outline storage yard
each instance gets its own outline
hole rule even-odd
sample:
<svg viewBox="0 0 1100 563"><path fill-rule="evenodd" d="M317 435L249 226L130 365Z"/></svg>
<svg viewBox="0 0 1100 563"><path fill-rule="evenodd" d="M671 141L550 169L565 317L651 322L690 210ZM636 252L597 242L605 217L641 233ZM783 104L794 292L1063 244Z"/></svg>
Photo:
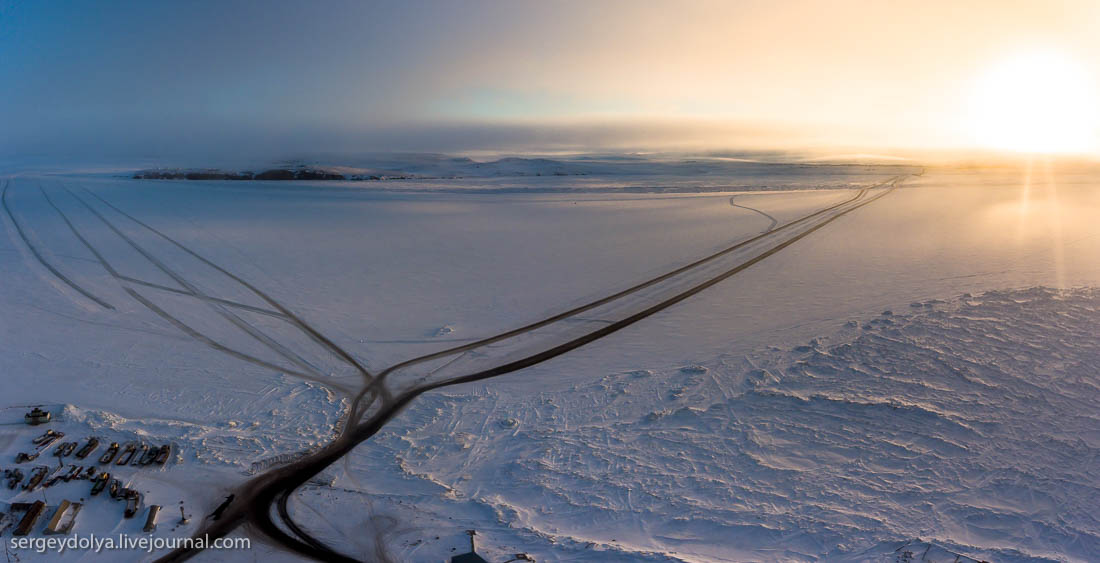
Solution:
<svg viewBox="0 0 1100 563"><path fill-rule="evenodd" d="M0 465L3 479L0 483L0 535L23 536L72 534L80 525L82 516L92 512L87 518L96 520L96 528L108 524L126 531L156 532L159 524L173 524L165 528L172 530L187 522L187 504L184 498L173 499L179 510L164 514L162 507L172 499L174 490L157 486L161 480L156 477L178 469L181 458L178 447L168 441L155 441L149 436L111 432L110 437L88 434L81 427L54 413L63 413L64 407L35 406L24 415L22 424L7 420L17 407L6 409L0 432L0 445L3 449Z"/></svg>

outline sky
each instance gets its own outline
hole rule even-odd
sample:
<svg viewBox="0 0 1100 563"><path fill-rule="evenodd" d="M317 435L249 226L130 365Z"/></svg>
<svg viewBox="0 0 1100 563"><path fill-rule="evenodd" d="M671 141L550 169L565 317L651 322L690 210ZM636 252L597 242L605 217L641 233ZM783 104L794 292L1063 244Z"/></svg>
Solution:
<svg viewBox="0 0 1100 563"><path fill-rule="evenodd" d="M0 154L90 154L163 155L233 151L276 154L297 151L580 151L666 149L707 150L797 147L854 147L872 149L996 147L998 140L1011 139L1018 149L1037 135L1075 140L1067 144L1047 139L1031 148L1100 152L1096 137L1100 117L1088 113L1100 85L1100 1L1024 2L1007 0L935 1L582 1L232 2L39 2L0 0ZM1067 72L1046 77L1045 70L1065 66ZM1023 130L1014 125L1020 113L1028 117Z"/></svg>

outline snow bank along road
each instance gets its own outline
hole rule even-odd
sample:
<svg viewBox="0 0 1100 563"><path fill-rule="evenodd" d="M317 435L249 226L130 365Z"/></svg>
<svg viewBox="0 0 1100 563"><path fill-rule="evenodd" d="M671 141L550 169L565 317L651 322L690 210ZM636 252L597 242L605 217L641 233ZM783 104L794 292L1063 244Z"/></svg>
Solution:
<svg viewBox="0 0 1100 563"><path fill-rule="evenodd" d="M405 361L372 375L359 361L267 293L87 189L23 179L5 182L0 195L7 220L35 261L43 266L60 290L74 293L92 306L110 310L125 309L125 301L138 304L206 346L252 364L325 384L355 398L339 436L329 445L293 463L258 476L239 488L235 501L220 520L197 533L221 537L247 521L286 546L302 554L331 560L344 557L299 529L287 514L286 499L296 488L375 433L421 393L439 387L493 377L534 365L613 333L689 297L767 258L842 216L885 196L905 178L901 176L862 190L849 199L784 224L691 263L598 300L485 339ZM61 232L70 234L115 284L89 283L89 270L66 276L51 260ZM9 192L37 196L43 211L54 216L55 228L28 229L9 202ZM298 353L307 344L334 362L349 365L361 380L357 383L335 380L314 355ZM243 343L221 338L209 320L215 318L244 332L251 339ZM273 521L272 506L277 507L286 532ZM195 553L178 551L166 559L183 559ZM293 334L267 323L292 326ZM262 358L274 354L282 366Z"/></svg>
<svg viewBox="0 0 1100 563"><path fill-rule="evenodd" d="M293 491L374 434L420 394L440 387L490 378L540 363L613 333L680 302L778 252L837 219L890 193L905 177L899 176L872 188L861 189L854 197L763 233L687 265L607 297L530 324L479 341L402 362L373 375L364 372L366 382L353 403L343 431L331 444L286 466L276 468L249 481L237 489L234 502L219 520L200 530L197 535L224 536L247 521L268 536L300 554L324 560L355 561L316 540L290 520L286 502ZM196 554L194 550L181 550L164 557L162 561L180 561ZM487 360L495 366L469 371L469 367ZM276 507L285 530L273 520L272 507ZM467 352L481 351L476 360L463 361Z"/></svg>

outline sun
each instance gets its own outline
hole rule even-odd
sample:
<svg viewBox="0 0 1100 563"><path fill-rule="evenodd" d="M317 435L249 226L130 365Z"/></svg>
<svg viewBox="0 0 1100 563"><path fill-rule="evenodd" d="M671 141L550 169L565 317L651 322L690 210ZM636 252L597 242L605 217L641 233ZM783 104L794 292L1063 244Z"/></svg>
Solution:
<svg viewBox="0 0 1100 563"><path fill-rule="evenodd" d="M993 65L976 78L971 95L967 118L969 131L975 143L986 148L1032 153L1089 153L1099 150L1098 131L1100 124L1096 91L1088 72L1071 57L1056 51L1033 51L1006 58Z"/></svg>

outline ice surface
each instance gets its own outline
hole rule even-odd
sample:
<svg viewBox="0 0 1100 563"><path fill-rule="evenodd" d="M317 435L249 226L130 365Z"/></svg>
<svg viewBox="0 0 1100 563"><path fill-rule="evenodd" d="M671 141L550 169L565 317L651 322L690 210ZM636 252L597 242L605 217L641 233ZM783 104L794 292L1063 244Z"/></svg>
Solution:
<svg viewBox="0 0 1100 563"><path fill-rule="evenodd" d="M527 550L540 560L790 560L895 561L902 551L1013 561L1098 559L1097 397L1095 332L1100 281L1100 195L1095 174L1052 171L937 169L711 289L600 342L502 379L426 395L325 477L335 484L309 486L291 503L294 517L327 542L363 554L379 536L401 560L439 561L464 545L463 530L477 527L492 558ZM588 176L487 175L462 179L367 183L139 181L102 174L21 174L9 181L8 201L28 240L24 242L6 213L0 243L0 369L6 405L66 405L63 424L77 434L140 435L181 444L181 463L155 475L163 494L207 514L235 482L325 441L359 375L249 288L144 227L135 218L265 292L372 369L514 327L632 285L791 219L850 197L854 188L885 180L897 170L806 165L713 178L693 165L673 165L667 182L592 169ZM77 520L76 533L113 530L114 513L90 502ZM58 279L28 250L28 241L65 277L114 307L106 310ZM3 455L13 455L30 435L13 429L0 438ZM292 559L273 548L259 545L243 558ZM201 341L167 317L207 337ZM161 311L144 306L125 286Z"/></svg>

